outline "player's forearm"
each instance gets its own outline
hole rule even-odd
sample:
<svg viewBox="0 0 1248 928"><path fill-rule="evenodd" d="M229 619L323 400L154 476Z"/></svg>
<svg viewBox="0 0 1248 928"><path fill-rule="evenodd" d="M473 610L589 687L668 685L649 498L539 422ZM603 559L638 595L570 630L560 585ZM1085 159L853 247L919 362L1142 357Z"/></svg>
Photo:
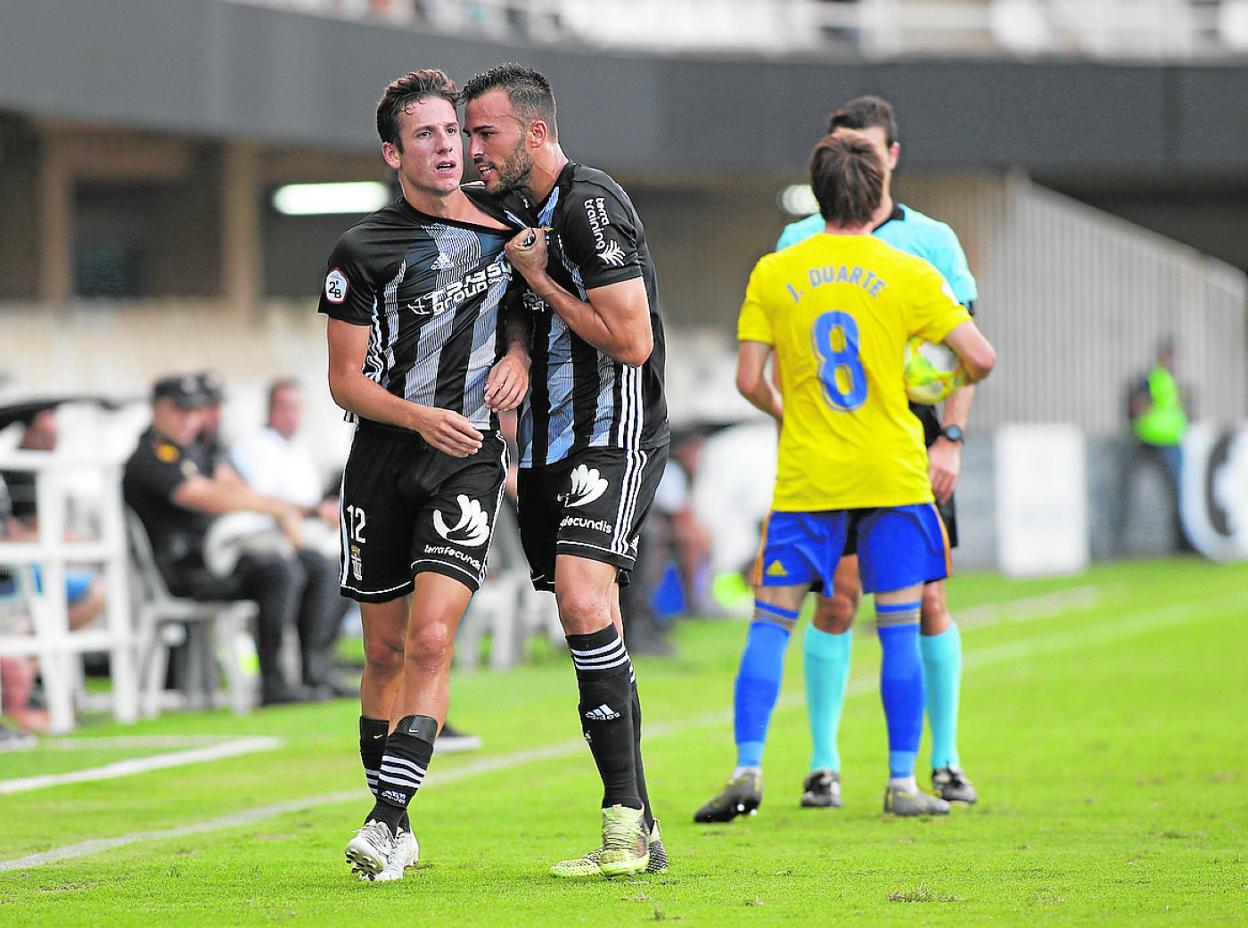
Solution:
<svg viewBox="0 0 1248 928"><path fill-rule="evenodd" d="M410 430L416 430L419 406L394 395L360 373L334 375L331 371L330 382L330 392L335 402L343 409L365 419Z"/></svg>
<svg viewBox="0 0 1248 928"><path fill-rule="evenodd" d="M218 515L239 511L251 511L280 516L294 508L292 504L259 494L246 485L205 478L195 478L185 482L174 491L173 499L178 505L211 515Z"/></svg>
<svg viewBox="0 0 1248 928"><path fill-rule="evenodd" d="M567 291L546 274L529 281L531 289L556 312L576 335L617 362L638 367L649 358L653 345L648 314L644 326L619 322L613 325L588 302L580 299Z"/></svg>
<svg viewBox="0 0 1248 928"><path fill-rule="evenodd" d="M509 357L514 359L523 366L524 370L528 371L531 366L531 358L530 343L528 338L521 340L508 341L507 349L504 354L504 357Z"/></svg>
<svg viewBox="0 0 1248 928"><path fill-rule="evenodd" d="M507 302L500 320L508 355L518 351L522 351L526 369L531 356L532 336L532 317L518 297Z"/></svg>
<svg viewBox="0 0 1248 928"><path fill-rule="evenodd" d="M946 336L945 343L960 359L971 383L976 383L987 377L995 367L996 355L992 346L982 335L972 320L959 325Z"/></svg>
<svg viewBox="0 0 1248 928"><path fill-rule="evenodd" d="M953 393L945 402L942 418L942 425L955 425L964 430L967 426L976 388L973 383Z"/></svg>
<svg viewBox="0 0 1248 928"><path fill-rule="evenodd" d="M747 385L739 385L739 392L756 408L772 417L778 421L782 421L783 415L783 403L782 396L772 383L764 377L760 376L754 383Z"/></svg>

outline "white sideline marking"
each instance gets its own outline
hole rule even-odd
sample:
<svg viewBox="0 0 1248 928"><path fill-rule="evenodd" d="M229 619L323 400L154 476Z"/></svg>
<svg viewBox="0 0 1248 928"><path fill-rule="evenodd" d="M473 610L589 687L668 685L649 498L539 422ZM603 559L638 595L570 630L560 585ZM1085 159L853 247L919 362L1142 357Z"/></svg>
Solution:
<svg viewBox="0 0 1248 928"><path fill-rule="evenodd" d="M192 747L198 745L211 745L232 740L230 735L153 735L89 737L57 737L40 739L37 748L59 750L104 749L116 750L140 748L165 748Z"/></svg>
<svg viewBox="0 0 1248 928"><path fill-rule="evenodd" d="M89 769L0 781L0 795L11 794L65 784L101 780L133 775L161 769L211 761L257 752L276 749L284 744L283 739L271 737L252 737L232 740L215 745L149 757L128 759Z"/></svg>
<svg viewBox="0 0 1248 928"><path fill-rule="evenodd" d="M1025 622L1065 612L1092 608L1100 604L1107 591L1095 586L1083 586L1019 599L1003 603L991 603L953 610L956 623L961 629L976 628L1007 621L1012 622Z"/></svg>
<svg viewBox="0 0 1248 928"><path fill-rule="evenodd" d="M1170 606L1044 640L1005 643L965 655L967 666L987 666L1038 654L1050 653L1137 635L1200 618L1210 610L1244 600L1243 594L1238 593L1203 602L1199 614L1190 603ZM27 869L143 842L199 834L256 822L291 812L362 799L362 790L341 791L256 808L184 826L121 835L112 838L94 839L0 862L0 872ZM422 788L456 782L481 774L512 768L528 763L559 758L584 751L583 741L578 739L554 745L486 758L431 777ZM659 737L726 722L732 715L728 709L677 722L655 724L646 727L648 737ZM846 695L861 695L874 690L875 680L865 676L850 680ZM777 710L799 706L801 698L781 699Z"/></svg>
<svg viewBox="0 0 1248 928"><path fill-rule="evenodd" d="M93 839L10 860L0 861L0 872L30 868L142 842L199 834L260 821L284 814L322 806L362 800L365 792L361 789L334 792L251 809L188 825L166 829L125 834L111 838ZM578 739L554 745L487 758L429 777L421 787L422 791L436 785L452 783L478 775L534 762L569 756L585 750L583 739Z"/></svg>

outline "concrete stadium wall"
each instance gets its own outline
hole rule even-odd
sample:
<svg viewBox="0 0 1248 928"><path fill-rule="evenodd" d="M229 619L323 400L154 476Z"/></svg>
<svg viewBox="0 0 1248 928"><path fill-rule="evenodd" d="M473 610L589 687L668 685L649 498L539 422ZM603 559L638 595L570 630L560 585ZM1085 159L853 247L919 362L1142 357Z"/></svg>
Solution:
<svg viewBox="0 0 1248 928"><path fill-rule="evenodd" d="M185 133L364 151L375 145L372 112L381 87L396 74L415 67L441 66L460 81L501 60L518 59L546 71L557 90L569 154L612 171L685 178L800 171L811 141L833 103L869 91L890 97L903 115L913 168L1000 169L1013 165L1058 176L1228 177L1248 174L1248 109L1241 105L1248 82L1248 60L1232 59L1210 63L1105 63L1080 60L907 60L888 62L648 57L498 44L209 0L0 0L0 109Z"/></svg>
<svg viewBox="0 0 1248 928"><path fill-rule="evenodd" d="M1152 233L1015 176L1008 178L905 178L900 188L903 200L950 223L962 239L981 291L977 307L981 327L999 350L1000 368L978 393L972 422L987 429L1006 422L1073 422L1093 437L1113 435L1125 426L1126 388L1152 364L1159 341L1168 335L1176 340L1178 380L1187 391L1186 408L1200 418L1228 425L1248 417L1248 280L1242 272Z"/></svg>

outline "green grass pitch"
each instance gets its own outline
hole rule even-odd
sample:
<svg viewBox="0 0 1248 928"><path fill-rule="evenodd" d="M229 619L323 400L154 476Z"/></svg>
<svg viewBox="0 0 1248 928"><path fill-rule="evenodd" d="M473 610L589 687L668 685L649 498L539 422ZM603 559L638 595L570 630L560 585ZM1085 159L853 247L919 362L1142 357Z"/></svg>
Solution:
<svg viewBox="0 0 1248 928"><path fill-rule="evenodd" d="M662 877L566 884L545 875L550 862L596 844L596 779L575 720L573 670L555 653L513 672L456 675L453 718L486 738L486 751L434 759L429 782L412 807L423 863L398 884L359 884L346 872L341 851L367 806L356 749L356 708L348 701L233 717L224 713L170 715L129 728L96 721L80 735L273 735L287 740L285 749L97 782L63 785L0 797L0 863L92 839L177 828L280 803L294 803L293 811L183 836L150 838L77 858L0 872L0 925L630 925L664 921L711 926L916 924L1223 925L1248 922L1248 567L1177 560L1096 567L1080 578L1012 583L990 575L959 576L949 587L966 645L961 745L964 764L981 791L981 804L933 821L889 820L880 813L886 740L875 684L879 653L864 607L842 733L844 810L801 810L796 806L809 752L801 690L800 630L790 647L784 693L765 758L765 800L757 816L725 826L694 826L691 812L721 785L732 765L730 690L745 626L739 622L685 622L677 628L678 658L637 662L646 715L648 775L673 867ZM156 749L40 750L0 755L0 780L92 767ZM358 798L305 806L299 800L353 790Z"/></svg>

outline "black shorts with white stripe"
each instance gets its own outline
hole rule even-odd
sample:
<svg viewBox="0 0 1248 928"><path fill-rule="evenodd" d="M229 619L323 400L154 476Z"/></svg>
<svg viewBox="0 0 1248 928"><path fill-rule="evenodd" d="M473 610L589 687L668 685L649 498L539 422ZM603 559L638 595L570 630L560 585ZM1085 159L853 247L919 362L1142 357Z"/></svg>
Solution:
<svg viewBox="0 0 1248 928"><path fill-rule="evenodd" d="M668 445L647 449L587 448L552 466L519 470L519 518L523 545L530 566L532 582L537 590L554 591L555 560L558 555L570 555L611 564L619 568L619 583L628 583L628 574L634 566L641 527L649 511L668 457Z"/></svg>
<svg viewBox="0 0 1248 928"><path fill-rule="evenodd" d="M428 571L451 577L475 592L483 580L495 522L503 493L507 464L507 445L498 432L486 431L481 449L465 458L454 458L431 447L417 434L365 422L358 427L343 477L340 502L340 531L342 546L340 593L361 602L386 602L412 592L415 574Z"/></svg>

